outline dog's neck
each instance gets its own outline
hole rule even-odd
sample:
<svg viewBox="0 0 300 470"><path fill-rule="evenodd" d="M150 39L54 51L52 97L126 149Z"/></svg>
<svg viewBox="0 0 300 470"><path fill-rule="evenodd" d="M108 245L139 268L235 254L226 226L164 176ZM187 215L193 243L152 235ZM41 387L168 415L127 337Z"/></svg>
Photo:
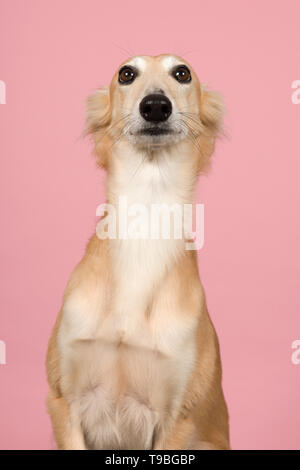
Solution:
<svg viewBox="0 0 300 470"><path fill-rule="evenodd" d="M123 145L113 156L107 179L107 202L114 206L116 214L119 215L120 209L120 198L125 198L127 206L138 204L150 210L153 204L167 206L191 204L197 177L195 167L190 155L186 155L187 149L183 146L178 146L177 151L163 150L150 154L143 152L139 152L129 147L125 150ZM158 286L166 272L184 255L186 241L183 236L179 239L165 239L160 235L159 239L148 238L144 239L122 239L110 240L111 251L120 305L114 307L121 311L125 311L141 310L156 286Z"/></svg>
<svg viewBox="0 0 300 470"><path fill-rule="evenodd" d="M189 145L183 144L179 144L169 148L158 148L151 152L136 149L130 145L124 145L114 151L111 165L108 171L107 184L107 199L109 203L114 205L118 211L119 197L127 196L129 204L134 204L138 203L143 204L187 204L193 202L195 186L197 179L197 172L195 162Z"/></svg>

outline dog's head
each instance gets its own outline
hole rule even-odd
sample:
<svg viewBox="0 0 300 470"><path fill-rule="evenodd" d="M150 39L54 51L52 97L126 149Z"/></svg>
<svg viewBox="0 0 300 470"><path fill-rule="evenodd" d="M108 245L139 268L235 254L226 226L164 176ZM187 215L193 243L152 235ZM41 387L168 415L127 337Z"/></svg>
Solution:
<svg viewBox="0 0 300 470"><path fill-rule="evenodd" d="M93 134L96 153L102 166L108 166L112 146L125 140L129 144L136 148L151 153L163 147L171 149L180 142L184 142L192 147L203 164L213 151L215 138L221 128L222 104L219 96L216 92L208 91L200 83L192 68L182 59L173 55L160 55L155 57L149 56L140 56L134 57L122 64L114 76L109 88L100 89L90 96L88 101L87 132Z"/></svg>

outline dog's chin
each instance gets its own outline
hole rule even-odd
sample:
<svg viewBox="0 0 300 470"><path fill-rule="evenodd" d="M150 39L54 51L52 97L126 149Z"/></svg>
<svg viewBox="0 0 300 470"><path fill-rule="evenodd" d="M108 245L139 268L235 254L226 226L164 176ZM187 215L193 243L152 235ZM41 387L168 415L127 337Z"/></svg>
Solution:
<svg viewBox="0 0 300 470"><path fill-rule="evenodd" d="M153 147L154 148L156 147L169 146L176 143L183 137L180 132L168 127L163 127L154 126L142 128L135 132L130 134L130 139L136 146L149 148Z"/></svg>

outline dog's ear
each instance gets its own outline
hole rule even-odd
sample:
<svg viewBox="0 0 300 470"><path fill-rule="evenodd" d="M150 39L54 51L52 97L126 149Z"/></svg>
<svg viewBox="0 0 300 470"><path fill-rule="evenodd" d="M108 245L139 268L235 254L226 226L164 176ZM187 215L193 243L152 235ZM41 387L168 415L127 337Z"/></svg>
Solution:
<svg viewBox="0 0 300 470"><path fill-rule="evenodd" d="M111 120L111 111L109 89L107 88L100 88L88 97L87 104L87 110L85 130L85 135L91 134L95 145L94 150L97 156L99 165L101 166L105 166L106 160L107 148L105 136L105 132Z"/></svg>
<svg viewBox="0 0 300 470"><path fill-rule="evenodd" d="M86 123L85 134L93 134L107 126L109 124L111 116L110 115L110 109L109 88L102 88L97 90L88 97L87 104L87 110Z"/></svg>
<svg viewBox="0 0 300 470"><path fill-rule="evenodd" d="M222 120L223 116L224 108L223 100L220 94L216 91L208 90L203 86L201 90L200 115L201 121L204 126L206 131L215 136L221 131L222 127Z"/></svg>
<svg viewBox="0 0 300 470"><path fill-rule="evenodd" d="M200 139L201 157L201 167L204 167L208 162L210 157L214 150L216 138L222 133L222 125L224 110L223 100L220 94L216 91L208 90L205 86L201 85L200 110L200 118L202 130Z"/></svg>

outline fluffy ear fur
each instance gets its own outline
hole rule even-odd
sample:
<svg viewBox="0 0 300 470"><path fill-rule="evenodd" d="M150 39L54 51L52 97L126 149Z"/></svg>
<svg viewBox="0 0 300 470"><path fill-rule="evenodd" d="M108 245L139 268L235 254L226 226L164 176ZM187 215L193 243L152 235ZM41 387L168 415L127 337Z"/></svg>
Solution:
<svg viewBox="0 0 300 470"><path fill-rule="evenodd" d="M105 167L107 158L107 139L105 136L105 132L111 120L111 112L109 92L109 88L103 88L95 91L93 94L88 97L87 104L87 113L85 131L85 135L91 134L95 145L94 150L97 157L98 164Z"/></svg>
<svg viewBox="0 0 300 470"><path fill-rule="evenodd" d="M221 96L218 92L214 91L208 90L203 86L201 92L200 115L201 121L208 131L216 135L221 131L222 125L222 120L224 109L223 101Z"/></svg>
<svg viewBox="0 0 300 470"><path fill-rule="evenodd" d="M110 109L109 88L103 88L97 90L92 94L88 97L87 104L86 133L87 134L92 134L95 132L108 125L110 120Z"/></svg>
<svg viewBox="0 0 300 470"><path fill-rule="evenodd" d="M200 137L201 159L201 170L208 162L210 157L214 150L216 138L222 133L222 121L224 110L223 100L220 94L214 91L208 90L202 85L201 89L200 108L200 118L202 126L202 132Z"/></svg>

